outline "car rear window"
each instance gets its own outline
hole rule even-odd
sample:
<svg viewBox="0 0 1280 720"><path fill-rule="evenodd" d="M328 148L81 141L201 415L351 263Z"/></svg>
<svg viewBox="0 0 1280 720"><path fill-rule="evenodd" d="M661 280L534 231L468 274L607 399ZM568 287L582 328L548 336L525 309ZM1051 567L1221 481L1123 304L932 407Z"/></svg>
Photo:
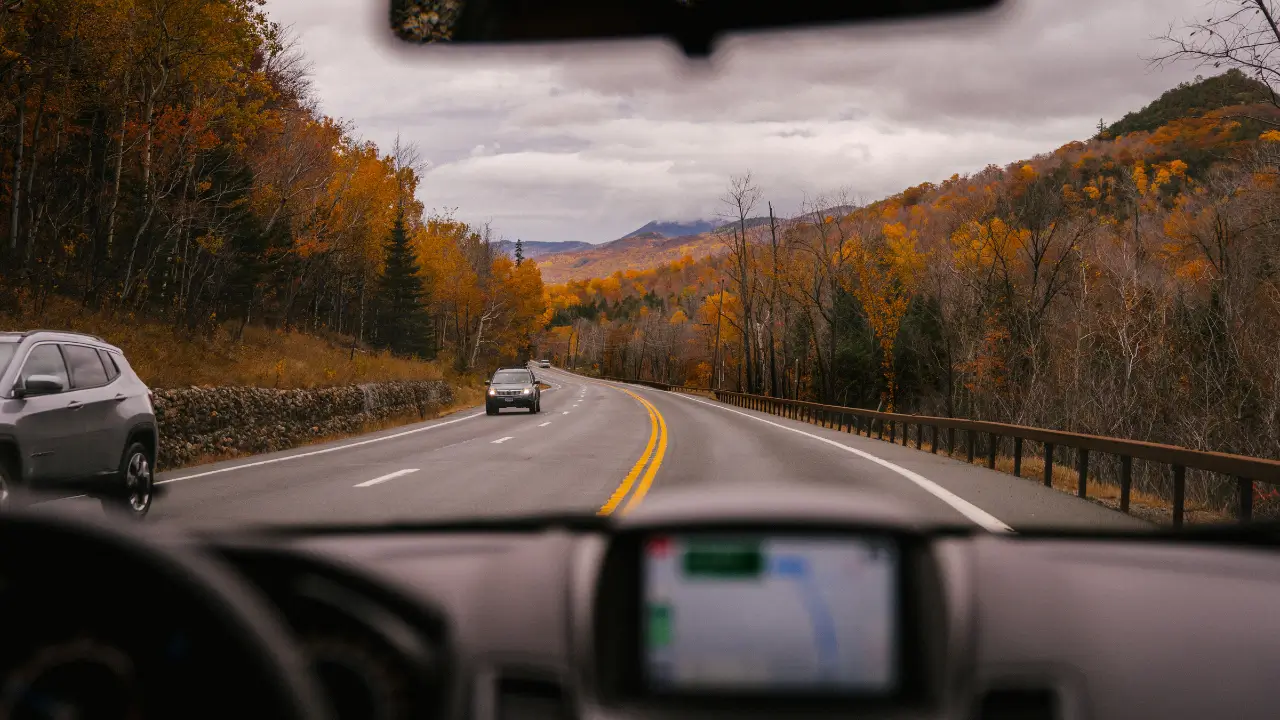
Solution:
<svg viewBox="0 0 1280 720"><path fill-rule="evenodd" d="M107 374L96 349L85 346L75 345L63 345L64 353L70 370L70 374L73 387L80 388L90 388L105 385L108 381Z"/></svg>
<svg viewBox="0 0 1280 720"><path fill-rule="evenodd" d="M120 370L109 352L104 350L99 349L98 352L110 380L116 379L120 374Z"/></svg>
<svg viewBox="0 0 1280 720"><path fill-rule="evenodd" d="M530 377L529 373L522 371L505 371L496 373L493 379L492 383L525 383L530 382Z"/></svg>

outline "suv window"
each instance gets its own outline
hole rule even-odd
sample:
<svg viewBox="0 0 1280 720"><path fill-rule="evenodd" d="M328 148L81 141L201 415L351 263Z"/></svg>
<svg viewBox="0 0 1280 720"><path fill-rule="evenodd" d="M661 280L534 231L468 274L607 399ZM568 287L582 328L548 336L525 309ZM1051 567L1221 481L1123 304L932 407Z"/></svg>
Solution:
<svg viewBox="0 0 1280 720"><path fill-rule="evenodd" d="M0 373L3 373L16 351L17 343L11 342L0 341Z"/></svg>
<svg viewBox="0 0 1280 720"><path fill-rule="evenodd" d="M500 371L496 373L492 381L495 384L507 384L526 383L531 382L532 375L526 371L514 370L509 371Z"/></svg>
<svg viewBox="0 0 1280 720"><path fill-rule="evenodd" d="M58 346L53 344L43 344L35 347L28 356L19 377L23 383L31 376L40 375L54 376L60 380L65 388L70 385L66 366Z"/></svg>
<svg viewBox="0 0 1280 720"><path fill-rule="evenodd" d="M98 353L106 370L108 378L113 381L121 374L117 365L109 352L104 350L98 349Z"/></svg>
<svg viewBox="0 0 1280 720"><path fill-rule="evenodd" d="M96 349L79 345L64 345L63 350L70 372L72 386L79 389L97 387L107 384L108 380L106 371Z"/></svg>

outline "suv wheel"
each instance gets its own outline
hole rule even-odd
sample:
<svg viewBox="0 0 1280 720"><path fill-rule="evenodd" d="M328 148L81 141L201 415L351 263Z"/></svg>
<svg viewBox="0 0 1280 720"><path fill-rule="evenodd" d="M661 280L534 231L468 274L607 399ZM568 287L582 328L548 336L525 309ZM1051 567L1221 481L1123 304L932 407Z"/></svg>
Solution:
<svg viewBox="0 0 1280 720"><path fill-rule="evenodd" d="M486 415L497 415L498 411L493 406L486 404Z"/></svg>
<svg viewBox="0 0 1280 720"><path fill-rule="evenodd" d="M150 457L143 444L134 442L130 445L122 457L120 476L120 487L115 497L103 498L101 502L107 511L121 511L132 519L140 520L146 516L150 509L154 493L154 471Z"/></svg>
<svg viewBox="0 0 1280 720"><path fill-rule="evenodd" d="M15 501L13 494L15 491L15 479L11 476L11 472L6 462L0 458L0 509L5 509L11 507Z"/></svg>

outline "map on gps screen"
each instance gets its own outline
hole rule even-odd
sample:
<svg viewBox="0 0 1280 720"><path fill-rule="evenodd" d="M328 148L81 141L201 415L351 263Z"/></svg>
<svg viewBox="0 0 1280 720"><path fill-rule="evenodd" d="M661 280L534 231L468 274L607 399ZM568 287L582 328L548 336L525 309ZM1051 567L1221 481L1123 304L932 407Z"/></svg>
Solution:
<svg viewBox="0 0 1280 720"><path fill-rule="evenodd" d="M881 694L897 689L898 553L888 540L859 537L840 538L663 536L650 538L645 545L645 598L644 637L646 671L652 688L659 691L800 691Z"/></svg>

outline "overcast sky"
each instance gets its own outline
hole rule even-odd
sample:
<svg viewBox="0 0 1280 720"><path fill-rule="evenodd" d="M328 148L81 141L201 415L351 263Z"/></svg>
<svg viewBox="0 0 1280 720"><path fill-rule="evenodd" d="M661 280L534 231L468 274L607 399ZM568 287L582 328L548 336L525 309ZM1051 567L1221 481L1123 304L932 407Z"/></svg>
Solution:
<svg viewBox="0 0 1280 720"><path fill-rule="evenodd" d="M1206 0L1009 0L1004 10L983 19L925 24L915 23L740 38L730 41L709 64L689 65L675 50L657 41L599 48L483 52L455 47L416 48L392 41L385 25L387 0L268 0L271 18L294 28L313 66L313 82L325 113L355 122L360 134L387 149L397 133L419 146L428 165L418 196L430 208L457 208L457 216L471 222L491 221L497 233L511 239L604 242L619 237L650 220L685 220L716 216L728 177L750 170L780 214L795 213L805 198L846 189L853 196L874 200L912 185L1018 160L1091 135L1100 117L1112 122L1196 73L1193 67L1149 69L1143 58L1159 49L1151 38L1183 19L1207 16Z"/></svg>

